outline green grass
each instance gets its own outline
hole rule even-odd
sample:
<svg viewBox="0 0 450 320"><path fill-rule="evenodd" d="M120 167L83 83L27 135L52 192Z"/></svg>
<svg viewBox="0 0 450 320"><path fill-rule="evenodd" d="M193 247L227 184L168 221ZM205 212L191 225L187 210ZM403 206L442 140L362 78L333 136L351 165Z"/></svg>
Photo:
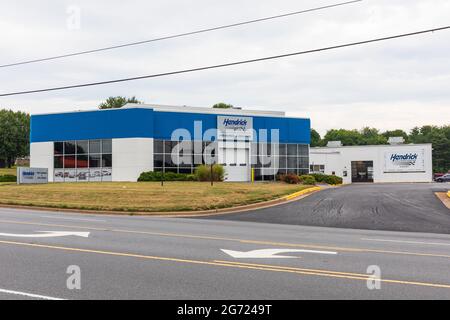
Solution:
<svg viewBox="0 0 450 320"><path fill-rule="evenodd" d="M283 183L215 183L212 187L206 182L166 182L162 188L159 182L152 182L126 183L114 182L104 183L54 183L39 185L18 185L11 183L0 184L0 204L5 204L61 208L131 212L160 212L205 210L231 207L255 203L279 198L283 196L310 187L301 185L291 185Z"/></svg>

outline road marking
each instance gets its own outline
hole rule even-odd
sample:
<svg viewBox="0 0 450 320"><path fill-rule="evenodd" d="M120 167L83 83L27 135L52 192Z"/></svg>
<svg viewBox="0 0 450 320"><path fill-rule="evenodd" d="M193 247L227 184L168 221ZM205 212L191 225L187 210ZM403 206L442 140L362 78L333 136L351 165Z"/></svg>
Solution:
<svg viewBox="0 0 450 320"><path fill-rule="evenodd" d="M30 238L48 238L55 237L74 236L85 237L85 238L89 237L90 232L78 232L58 231L37 231L43 233L39 234L18 234L4 233L0 233L0 236L9 237Z"/></svg>
<svg viewBox="0 0 450 320"><path fill-rule="evenodd" d="M450 243L432 242L411 241L403 240L385 239L366 238L361 238L361 240L371 241L386 242L404 243L415 244L437 245L444 246L450 246Z"/></svg>
<svg viewBox="0 0 450 320"><path fill-rule="evenodd" d="M106 222L106 220L95 219L79 218L60 217L58 216L49 216L41 215L40 217L46 218L57 219L69 220L80 221L98 222Z"/></svg>
<svg viewBox="0 0 450 320"><path fill-rule="evenodd" d="M24 296L34 298L45 300L66 300L64 299L53 297L40 295L28 293L26 292L15 291L3 289L0 289L0 293L1 293Z"/></svg>
<svg viewBox="0 0 450 320"><path fill-rule="evenodd" d="M117 252L68 247L57 246L9 241L0 241L0 243L5 244L32 247L74 252L90 253L114 256L128 257L152 260L167 261L203 265L227 267L245 269L279 272L307 275L328 277L366 281L372 277L367 275L340 272L336 271L307 269L301 269L278 266L249 264L247 263L240 263L229 261L219 261L221 260L208 261L184 259L167 257L151 256L139 254ZM397 284L421 286L450 289L450 284L441 284L421 282L386 279L381 279L380 281Z"/></svg>
<svg viewBox="0 0 450 320"><path fill-rule="evenodd" d="M287 256L277 255L278 253L293 252L311 253L324 254L337 254L337 252L325 251L308 250L302 249L262 249L247 251L236 251L232 250L220 249L225 253L231 256L231 257L239 259L240 258L299 258L295 256Z"/></svg>
<svg viewBox="0 0 450 320"><path fill-rule="evenodd" d="M0 222L5 223L56 227L78 229L101 231L149 235L155 236L178 237L183 238L198 239L215 240L228 241L252 244L276 246L279 247L286 247L284 246L324 250L341 251L349 252L370 253L406 255L445 258L450 258L450 255L429 253L423 253L403 251L394 251L363 248L340 247L328 246L324 245L306 244L295 243L277 242L257 240L250 240L234 238L200 235L179 234L132 230L120 229L111 229L105 228L80 226L44 223L31 222L8 220L0 220Z"/></svg>

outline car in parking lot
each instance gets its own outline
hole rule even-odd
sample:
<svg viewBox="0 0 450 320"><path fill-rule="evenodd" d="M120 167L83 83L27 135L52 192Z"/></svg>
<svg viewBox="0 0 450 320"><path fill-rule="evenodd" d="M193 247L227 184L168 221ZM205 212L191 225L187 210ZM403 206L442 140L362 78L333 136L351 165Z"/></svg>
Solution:
<svg viewBox="0 0 450 320"><path fill-rule="evenodd" d="M436 178L435 181L438 182L450 182L450 173L446 173L448 174L445 174L441 176Z"/></svg>

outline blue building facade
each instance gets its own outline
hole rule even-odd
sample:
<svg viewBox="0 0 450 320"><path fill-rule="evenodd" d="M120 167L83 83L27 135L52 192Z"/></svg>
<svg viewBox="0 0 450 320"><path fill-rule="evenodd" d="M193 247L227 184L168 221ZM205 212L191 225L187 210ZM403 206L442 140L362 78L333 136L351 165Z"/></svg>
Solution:
<svg viewBox="0 0 450 320"><path fill-rule="evenodd" d="M273 180L278 174L295 173L307 173L309 165L310 120L302 118L288 118L281 112L257 111L234 109L215 109L143 105L128 105L123 108L38 115L31 115L31 166L49 168L54 181L135 181L140 172L154 170L184 173L192 173L197 165L211 162L224 164L230 181L249 181L253 177L257 180ZM257 159L262 155L277 160L278 165L273 166ZM210 159L199 159L209 146L215 150ZM175 160L173 151L175 147L183 149ZM191 154L193 159L190 165L187 160ZM184 162L175 161L183 156Z"/></svg>

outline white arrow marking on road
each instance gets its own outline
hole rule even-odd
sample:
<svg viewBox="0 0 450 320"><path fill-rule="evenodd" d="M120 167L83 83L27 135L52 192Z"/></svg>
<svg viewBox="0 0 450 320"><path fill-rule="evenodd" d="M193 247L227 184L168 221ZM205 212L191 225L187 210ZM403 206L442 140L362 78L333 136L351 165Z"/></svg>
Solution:
<svg viewBox="0 0 450 320"><path fill-rule="evenodd" d="M325 254L334 255L338 252L326 251L307 250L299 249L262 249L247 251L248 252L243 251L239 251L220 249L225 253L235 258L298 258L294 256L287 256L277 255L278 253L293 252L312 253Z"/></svg>
<svg viewBox="0 0 450 320"><path fill-rule="evenodd" d="M60 231L38 231L43 233L39 234L16 234L4 233L0 233L0 236L10 237L31 238L42 238L57 237L70 236L74 236L85 237L85 238L89 237L90 232L80 232Z"/></svg>

